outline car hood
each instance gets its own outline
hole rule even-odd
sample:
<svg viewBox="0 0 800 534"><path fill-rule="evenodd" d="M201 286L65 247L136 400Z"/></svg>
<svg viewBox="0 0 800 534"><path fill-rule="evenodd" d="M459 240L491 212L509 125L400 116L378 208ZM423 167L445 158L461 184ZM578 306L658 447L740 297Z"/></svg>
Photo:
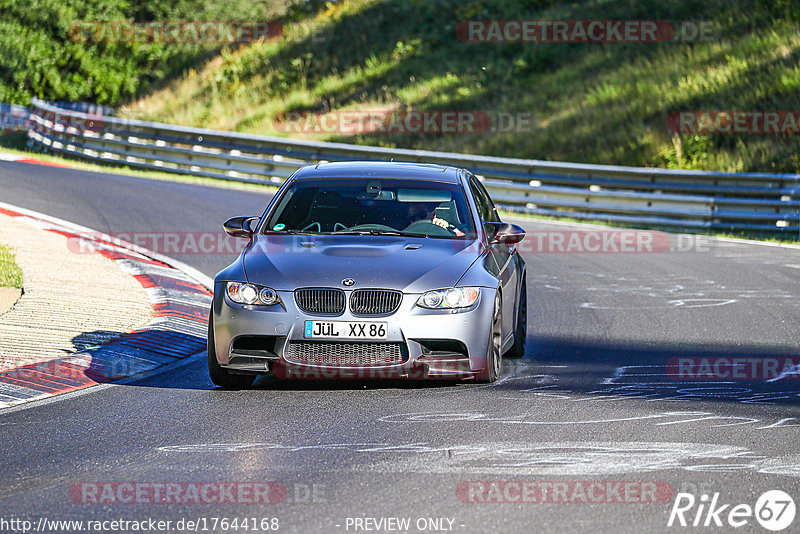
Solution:
<svg viewBox="0 0 800 534"><path fill-rule="evenodd" d="M243 260L247 280L251 283L268 286L278 290L293 290L300 287L331 287L344 288L342 281L348 277L356 281L351 289L368 288L396 289L408 293L420 293L432 289L453 286L481 254L482 249L476 241L454 239L414 238L387 236L299 236L259 235L245 252Z"/></svg>

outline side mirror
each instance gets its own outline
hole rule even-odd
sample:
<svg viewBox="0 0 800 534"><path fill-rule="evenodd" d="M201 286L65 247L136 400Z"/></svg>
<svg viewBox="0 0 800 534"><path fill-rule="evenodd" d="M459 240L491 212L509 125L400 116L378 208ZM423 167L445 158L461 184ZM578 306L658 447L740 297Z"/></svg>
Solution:
<svg viewBox="0 0 800 534"><path fill-rule="evenodd" d="M526 234L525 230L521 227L516 225L505 223L486 223L486 227L489 234L489 238L490 244L504 244L509 245L518 243L523 240Z"/></svg>
<svg viewBox="0 0 800 534"><path fill-rule="evenodd" d="M253 231L250 225L253 220L259 219L259 217L250 217L240 216L238 217L234 217L226 221L223 225L225 232L232 237L247 238L251 238L253 234Z"/></svg>

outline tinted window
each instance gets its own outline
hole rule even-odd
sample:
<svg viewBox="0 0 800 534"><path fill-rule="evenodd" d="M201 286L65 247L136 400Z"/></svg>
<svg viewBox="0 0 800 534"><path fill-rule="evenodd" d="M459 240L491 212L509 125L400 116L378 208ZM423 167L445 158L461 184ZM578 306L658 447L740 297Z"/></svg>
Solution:
<svg viewBox="0 0 800 534"><path fill-rule="evenodd" d="M464 191L460 184L391 179L324 178L296 180L286 189L267 219L264 232L300 232L316 234L349 233L407 233L439 238L475 238L475 230Z"/></svg>
<svg viewBox="0 0 800 534"><path fill-rule="evenodd" d="M470 178L470 187L475 198L479 213L483 221L490 222L499 222L499 219L496 214L494 206L491 200L483 187L475 178Z"/></svg>

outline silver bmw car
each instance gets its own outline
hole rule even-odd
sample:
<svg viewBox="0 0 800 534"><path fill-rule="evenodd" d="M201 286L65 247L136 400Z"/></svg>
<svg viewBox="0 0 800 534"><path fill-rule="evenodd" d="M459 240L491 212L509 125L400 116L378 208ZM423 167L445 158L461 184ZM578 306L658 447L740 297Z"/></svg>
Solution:
<svg viewBox="0 0 800 534"><path fill-rule="evenodd" d="M527 313L525 264L515 247L526 235L522 228L501 221L485 188L473 174L463 169L423 164L369 162L321 163L301 168L284 183L261 217L234 217L223 225L228 234L250 240L236 261L216 275L208 335L208 366L213 383L224 388L249 387L258 374L268 374L281 378L361 379L384 378L438 378L494 382L500 373L503 355L522 357L525 348Z"/></svg>

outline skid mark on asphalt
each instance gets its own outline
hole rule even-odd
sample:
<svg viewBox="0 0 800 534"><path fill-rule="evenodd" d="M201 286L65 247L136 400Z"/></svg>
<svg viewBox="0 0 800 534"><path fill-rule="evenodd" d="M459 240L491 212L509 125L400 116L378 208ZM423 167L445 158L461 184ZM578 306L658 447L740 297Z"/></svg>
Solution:
<svg viewBox="0 0 800 534"><path fill-rule="evenodd" d="M533 278L545 290L571 291L583 294L597 295L598 298L582 302L579 307L585 309L603 310L660 309L689 309L727 306L744 300L759 299L794 299L794 295L784 290L771 288L730 288L716 281L681 275L652 276L626 275L610 275L601 273L581 272L573 279L560 281L556 275L547 275L539 279ZM574 280L587 281L576 284Z"/></svg>
<svg viewBox="0 0 800 534"><path fill-rule="evenodd" d="M795 399L800 398L800 393L795 388L773 391L757 391L740 382L734 381L681 381L667 375L665 365L642 365L638 366L625 366L617 368L610 377L603 379L600 385L604 386L589 392L591 394L623 394L627 397L650 397L648 401L679 401L720 400L733 401L745 404L774 404L776 400ZM789 375L782 375L777 378L785 378Z"/></svg>
<svg viewBox="0 0 800 534"><path fill-rule="evenodd" d="M498 399L516 401L543 398L557 399L577 403L598 403L631 400L644 400L648 402L678 402L717 401L736 402L744 404L771 405L781 400L797 400L800 404L800 391L794 388L765 391L759 391L740 381L724 380L680 380L667 374L667 365L633 365L617 367L609 376L598 376L596 385L591 389L579 393L571 389L558 373L571 370L569 365L544 365L528 359L505 361L504 366L504 376L493 384L464 386L445 389L435 389L419 392L439 396L443 394L458 394L477 389L499 389ZM794 368L792 372L782 372L774 378L764 381L768 383L794 378L800 378L800 370ZM525 382L529 387L519 387L520 382ZM513 384L515 388L507 388Z"/></svg>
<svg viewBox="0 0 800 534"><path fill-rule="evenodd" d="M516 407L521 401L556 401L560 403L618 403L623 401L670 402L725 401L746 404L775 404L777 400L800 399L798 390L757 391L739 382L731 381L680 381L666 375L664 366L653 365L625 366L615 369L609 377L598 377L597 387L578 394L563 383L558 373L570 367L565 365L539 365L530 359L508 362L513 368L504 381L469 389L497 388L497 400L514 402ZM684 425L699 425L704 428L746 427L757 430L793 429L800 428L800 420L793 417L769 418L720 415L712 411L694 411L665 411L652 414L618 418L555 419L543 420L532 419L527 413L516 415L505 412L498 416L482 413L428 412L386 415L377 420L386 423L436 423L459 422L550 427L557 426L605 426L620 423L642 422L657 427ZM450 393L464 393L462 389L454 389ZM521 381L525 387L519 388Z"/></svg>
<svg viewBox="0 0 800 534"><path fill-rule="evenodd" d="M455 422L486 423L534 426L565 426L569 427L590 426L600 426L605 427L617 423L648 422L655 426L669 426L702 423L702 429L749 425L758 430L781 428L798 428L800 424L790 424L796 418L785 418L775 422L768 422L760 418L719 415L709 411L669 411L658 413L627 417L611 418L597 418L558 420L543 420L531 419L528 414L512 415L493 415L481 413L469 413L425 412L417 413L395 414L381 417L377 421L388 423L432 423Z"/></svg>
<svg viewBox="0 0 800 534"><path fill-rule="evenodd" d="M340 470L380 472L463 473L484 473L518 475L595 476L666 471L721 472L750 472L800 477L800 454L771 459L744 447L696 443L571 441L540 443L501 441L438 445L426 442L400 443L332 443L311 445L263 442L247 443L205 443L162 446L157 451L167 454L231 454L268 451L279 461L281 455L293 456L306 454L317 455L321 452L347 456L349 460L336 463L349 466Z"/></svg>
<svg viewBox="0 0 800 534"><path fill-rule="evenodd" d="M696 308L717 307L737 303L738 299L677 299L668 301L665 305L644 306L631 304L632 305L603 305L593 302L586 302L581 304L580 307L585 309L608 310L639 309L689 308Z"/></svg>
<svg viewBox="0 0 800 534"><path fill-rule="evenodd" d="M287 455L286 464L295 463L287 456L326 453L337 457L336 465L348 466L337 470L394 473L482 473L516 475L594 476L665 471L732 473L745 472L800 477L800 455L770 457L744 447L713 444L650 442L561 441L540 443L486 440L488 441L436 444L429 442L340 442L307 444L259 442L249 443L188 443L159 447L158 451L167 454L235 454L268 449L280 463L281 455ZM763 431L791 431L800 427L800 420L790 417L768 419L719 415L711 411L664 411L627 417L568 417L544 420L528 410L498 409L497 413L447 411L388 414L376 420L388 425L433 425L439 428L449 423L473 425L492 436L487 426L552 429L561 428L612 429L616 426L629 429L629 425L638 423L655 428L681 428L700 430L715 428L745 428ZM652 366L630 366L616 369L610 377L598 377L602 387L588 395L576 395L559 388L559 373L570 368L566 365L541 365L531 360L508 360L505 379L489 385L445 390L454 394L491 387L500 401L511 400L518 406L524 400L567 402L614 402L626 399L632 392L638 398L664 394L636 391L623 394L607 393L607 388L629 387L633 384L617 382L628 380L653 382ZM717 394L733 394L736 383L711 383ZM678 395L681 399L692 400L697 393L685 391ZM662 370L656 385L667 379ZM738 394L749 393L748 389L739 387ZM670 384L685 390L686 384Z"/></svg>
<svg viewBox="0 0 800 534"><path fill-rule="evenodd" d="M549 398L578 403L590 403L613 402L628 400L643 400L649 402L671 402L722 401L746 404L770 405L782 400L800 400L800 391L794 388L765 391L757 391L742 381L720 380L680 380L667 374L665 365L635 365L618 367L608 377L599 377L596 386L578 395L559 376L560 370L569 366L543 366L531 361L513 362L517 369L511 381L529 380L532 386L514 390L504 390L500 398L506 400L517 401L534 398ZM764 382L771 383L800 376L796 368L792 372L786 371Z"/></svg>
<svg viewBox="0 0 800 534"><path fill-rule="evenodd" d="M759 266L772 265L782 265L787 261L796 260L798 256L798 250L794 248L774 246L768 249L763 247L752 247L736 243L721 243L719 247L714 250L713 257L741 265L755 265Z"/></svg>

